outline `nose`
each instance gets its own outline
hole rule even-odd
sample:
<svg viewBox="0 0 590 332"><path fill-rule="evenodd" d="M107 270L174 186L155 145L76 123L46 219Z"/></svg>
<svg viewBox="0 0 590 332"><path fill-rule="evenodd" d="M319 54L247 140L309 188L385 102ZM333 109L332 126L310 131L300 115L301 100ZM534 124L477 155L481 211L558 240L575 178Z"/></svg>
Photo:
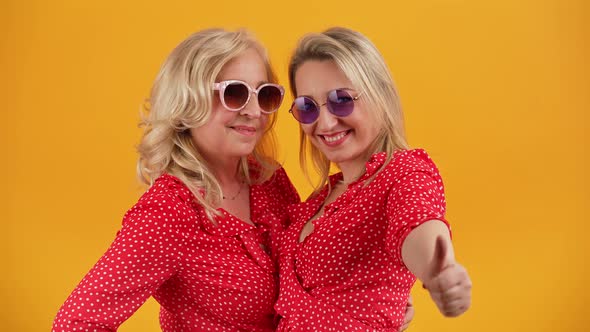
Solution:
<svg viewBox="0 0 590 332"><path fill-rule="evenodd" d="M258 96L256 92L252 92L250 96L250 100L248 102L242 110L240 110L240 114L246 116L250 118L256 119L260 117L262 112L260 106L258 102Z"/></svg>
<svg viewBox="0 0 590 332"><path fill-rule="evenodd" d="M338 121L338 118L329 111L326 104L324 104L320 106L319 114L318 118L316 122L317 129L321 131L327 131L333 128L337 125Z"/></svg>

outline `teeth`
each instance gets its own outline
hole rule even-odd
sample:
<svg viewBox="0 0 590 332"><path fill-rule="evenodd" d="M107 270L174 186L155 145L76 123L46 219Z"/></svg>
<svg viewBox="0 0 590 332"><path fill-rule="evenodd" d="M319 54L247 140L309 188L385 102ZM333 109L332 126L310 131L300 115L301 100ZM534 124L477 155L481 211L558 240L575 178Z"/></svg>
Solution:
<svg viewBox="0 0 590 332"><path fill-rule="evenodd" d="M328 137L329 136L324 136L324 139L328 142L333 142L338 140L342 138L346 135L346 132L343 132L339 134L334 136Z"/></svg>

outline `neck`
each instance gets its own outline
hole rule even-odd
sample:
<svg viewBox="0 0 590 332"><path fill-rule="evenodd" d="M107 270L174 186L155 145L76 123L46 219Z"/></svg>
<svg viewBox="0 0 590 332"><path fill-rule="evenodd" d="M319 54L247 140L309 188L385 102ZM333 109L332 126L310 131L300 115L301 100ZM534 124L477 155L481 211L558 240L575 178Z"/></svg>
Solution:
<svg viewBox="0 0 590 332"><path fill-rule="evenodd" d="M365 171L365 160L360 160L362 161L358 161L342 163L337 164L339 169L342 171L343 177L342 182L346 184L353 182L362 176Z"/></svg>
<svg viewBox="0 0 590 332"><path fill-rule="evenodd" d="M366 163L371 158L371 154L367 152L360 156L355 159L346 161L347 162L339 163L337 164L338 168L342 171L343 177L342 182L346 184L352 183L359 178L365 173L366 169Z"/></svg>
<svg viewBox="0 0 590 332"><path fill-rule="evenodd" d="M217 158L208 158L208 163L212 173L222 186L229 184L235 183L241 181L238 178L238 171L240 162L240 158L227 158L223 159Z"/></svg>

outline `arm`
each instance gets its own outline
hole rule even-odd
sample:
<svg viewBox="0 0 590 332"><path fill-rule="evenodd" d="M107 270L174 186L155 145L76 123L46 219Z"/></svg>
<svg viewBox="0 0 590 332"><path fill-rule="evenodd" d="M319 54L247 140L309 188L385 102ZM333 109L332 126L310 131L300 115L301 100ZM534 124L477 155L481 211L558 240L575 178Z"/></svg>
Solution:
<svg viewBox="0 0 590 332"><path fill-rule="evenodd" d="M436 239L440 237L443 242L447 245L448 249L446 260L454 261L454 254L449 232L447 226L444 222L437 220L429 220L414 228L407 236L402 246L402 254L403 262L414 275L419 279L423 281L427 280L434 272L436 260L434 254L435 253Z"/></svg>
<svg viewBox="0 0 590 332"><path fill-rule="evenodd" d="M170 226L174 221L178 212L171 198L167 198L163 197L152 197L147 202L139 203L126 214L122 228L107 251L73 291L59 311L54 321L52 331L114 331L138 309L158 288L166 280L175 272L177 260L176 255L181 240L174 233Z"/></svg>
<svg viewBox="0 0 590 332"><path fill-rule="evenodd" d="M412 273L416 275L423 283L442 314L448 317L455 317L463 313L469 308L471 301L471 281L465 268L456 262L452 245L447 227L441 220L429 220L412 230L405 239L402 248L402 256L404 263Z"/></svg>
<svg viewBox="0 0 590 332"><path fill-rule="evenodd" d="M386 239L388 248L395 257L403 262L409 270L421 280L442 313L446 316L456 316L464 312L469 307L471 299L471 282L465 269L455 261L453 248L450 239L450 231L445 219L446 202L444 196L444 186L437 168L424 151L415 150L401 153L396 161L392 177L394 183L389 194L387 211L389 222Z"/></svg>
<svg viewBox="0 0 590 332"><path fill-rule="evenodd" d="M411 296L411 294L408 299L408 302L406 306L406 309L404 317L404 322L402 326L400 328L400 332L402 332L406 330L409 326L414 317L415 311L414 307L413 306L413 300Z"/></svg>

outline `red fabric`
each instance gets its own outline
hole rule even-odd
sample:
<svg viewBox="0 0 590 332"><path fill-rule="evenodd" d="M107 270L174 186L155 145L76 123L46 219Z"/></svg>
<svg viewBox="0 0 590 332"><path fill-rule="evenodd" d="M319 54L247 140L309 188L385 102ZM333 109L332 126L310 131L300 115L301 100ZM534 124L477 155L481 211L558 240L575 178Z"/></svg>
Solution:
<svg viewBox="0 0 590 332"><path fill-rule="evenodd" d="M332 203L325 206L324 214L313 221L314 231L306 237L303 243L299 243L299 236L305 223L313 217L320 208L328 193L327 187L316 196L288 209L292 224L283 235L280 251L280 267L281 283L279 299L275 307L282 317L278 331L397 331L402 324L409 292L416 279L403 263L401 256L401 248L403 241L410 231L425 221L436 219L444 221L445 201L442 180L435 165L423 150L408 150L395 152L391 161L377 174L386 161L386 153L375 154L366 164L366 172L360 179L348 185L346 191ZM343 178L339 172L329 178L332 185ZM368 185L364 186L365 180L376 174Z"/></svg>
<svg viewBox="0 0 590 332"><path fill-rule="evenodd" d="M280 168L272 179L263 184L252 186L250 194L251 218L257 227L251 226L220 209L223 215L217 219L218 227L207 220L203 209L194 202L194 197L181 181L170 175L162 175L155 183L125 215L122 228L108 250L78 285L59 311L53 325L53 331L114 331L140 307L151 295L161 304L160 319L162 331L273 331L277 323L273 307L278 292L277 255L277 236L285 227L287 204L299 202L299 197L284 171ZM269 248L270 256L261 248L261 244Z"/></svg>

